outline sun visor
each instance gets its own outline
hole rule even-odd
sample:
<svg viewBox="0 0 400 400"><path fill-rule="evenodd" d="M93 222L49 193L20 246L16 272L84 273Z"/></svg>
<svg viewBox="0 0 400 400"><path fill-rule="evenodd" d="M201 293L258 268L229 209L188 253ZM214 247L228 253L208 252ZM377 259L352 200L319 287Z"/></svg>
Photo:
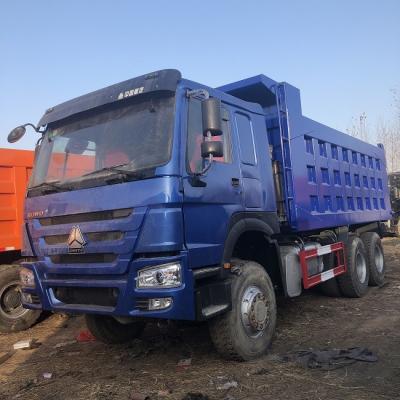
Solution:
<svg viewBox="0 0 400 400"><path fill-rule="evenodd" d="M40 120L37 126L43 126L56 121L61 120L73 115L101 106L118 101L122 101L129 98L150 92L161 91L166 91L175 92L177 85L181 78L181 74L178 70L170 69L157 71L112 85L107 87L84 95L55 106L48 109Z"/></svg>

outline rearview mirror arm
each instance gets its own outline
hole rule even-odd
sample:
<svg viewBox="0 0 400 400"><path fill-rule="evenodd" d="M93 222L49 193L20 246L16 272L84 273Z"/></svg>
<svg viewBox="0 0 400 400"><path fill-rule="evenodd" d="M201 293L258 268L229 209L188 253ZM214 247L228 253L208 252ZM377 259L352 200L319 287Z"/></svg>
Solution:
<svg viewBox="0 0 400 400"><path fill-rule="evenodd" d="M24 127L29 126L33 128L36 132L44 134L43 133L46 131L42 131L39 129L41 128L34 125L31 123L27 123L22 125L20 125Z"/></svg>
<svg viewBox="0 0 400 400"><path fill-rule="evenodd" d="M196 177L202 176L203 175L210 169L213 162L213 155L211 154L210 153L207 159L207 164L201 171L193 173L192 175ZM212 136L210 132L207 132L207 135L205 139L206 141L210 141Z"/></svg>

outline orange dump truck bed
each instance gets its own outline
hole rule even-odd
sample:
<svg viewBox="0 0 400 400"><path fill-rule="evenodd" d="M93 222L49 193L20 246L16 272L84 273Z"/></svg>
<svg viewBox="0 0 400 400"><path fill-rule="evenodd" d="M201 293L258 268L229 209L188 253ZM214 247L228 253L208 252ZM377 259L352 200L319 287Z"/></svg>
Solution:
<svg viewBox="0 0 400 400"><path fill-rule="evenodd" d="M0 149L0 252L12 250L20 250L22 245L22 231L24 200L27 185L32 169L34 155L33 151L6 149Z"/></svg>

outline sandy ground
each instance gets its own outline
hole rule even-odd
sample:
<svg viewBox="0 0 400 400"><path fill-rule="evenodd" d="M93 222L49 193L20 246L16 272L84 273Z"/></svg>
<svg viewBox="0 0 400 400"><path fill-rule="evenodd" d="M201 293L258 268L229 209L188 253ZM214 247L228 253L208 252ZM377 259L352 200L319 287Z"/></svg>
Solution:
<svg viewBox="0 0 400 400"><path fill-rule="evenodd" d="M34 350L18 351L0 365L0 399L126 399L182 399L190 392L202 393L210 399L358 399L400 399L400 239L384 239L388 282L381 288L370 288L367 296L361 299L329 298L314 292L308 292L299 298L279 300L277 333L270 353L257 361L245 363L229 362L220 359L211 345L206 326L166 327L149 326L141 339L124 346L108 346L98 342L74 342L76 334L85 328L82 317L51 316L25 332L0 336L0 353L9 351L13 343L26 338L37 338L42 344ZM380 358L374 363L359 362L333 371L305 369L293 363L283 363L279 357L288 352L302 349L347 348L357 346L367 347ZM186 368L178 367L178 361L191 357L191 365ZM50 380L43 377L45 372L53 373ZM185 397L198 400L207 397Z"/></svg>

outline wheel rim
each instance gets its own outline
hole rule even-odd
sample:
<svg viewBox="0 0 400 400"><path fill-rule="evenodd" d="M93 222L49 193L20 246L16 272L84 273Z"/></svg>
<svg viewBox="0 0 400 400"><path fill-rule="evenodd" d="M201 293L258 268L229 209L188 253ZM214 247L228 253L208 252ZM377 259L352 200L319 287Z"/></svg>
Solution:
<svg viewBox="0 0 400 400"><path fill-rule="evenodd" d="M356 270L358 278L361 283L364 283L366 279L367 273L367 268L366 261L364 256L361 252L357 252L356 259Z"/></svg>
<svg viewBox="0 0 400 400"><path fill-rule="evenodd" d="M19 281L13 281L4 286L0 290L0 313L7 317L7 318L16 319L30 311L23 308L21 298L21 292L19 284Z"/></svg>
<svg viewBox="0 0 400 400"><path fill-rule="evenodd" d="M249 336L254 338L260 336L267 326L269 319L269 311L268 302L265 295L263 293L257 286L250 286L244 292L241 303L241 319L246 332Z"/></svg>
<svg viewBox="0 0 400 400"><path fill-rule="evenodd" d="M376 245L374 255L375 253L375 265L378 272L380 273L383 271L384 265L384 259L382 250L379 245Z"/></svg>

